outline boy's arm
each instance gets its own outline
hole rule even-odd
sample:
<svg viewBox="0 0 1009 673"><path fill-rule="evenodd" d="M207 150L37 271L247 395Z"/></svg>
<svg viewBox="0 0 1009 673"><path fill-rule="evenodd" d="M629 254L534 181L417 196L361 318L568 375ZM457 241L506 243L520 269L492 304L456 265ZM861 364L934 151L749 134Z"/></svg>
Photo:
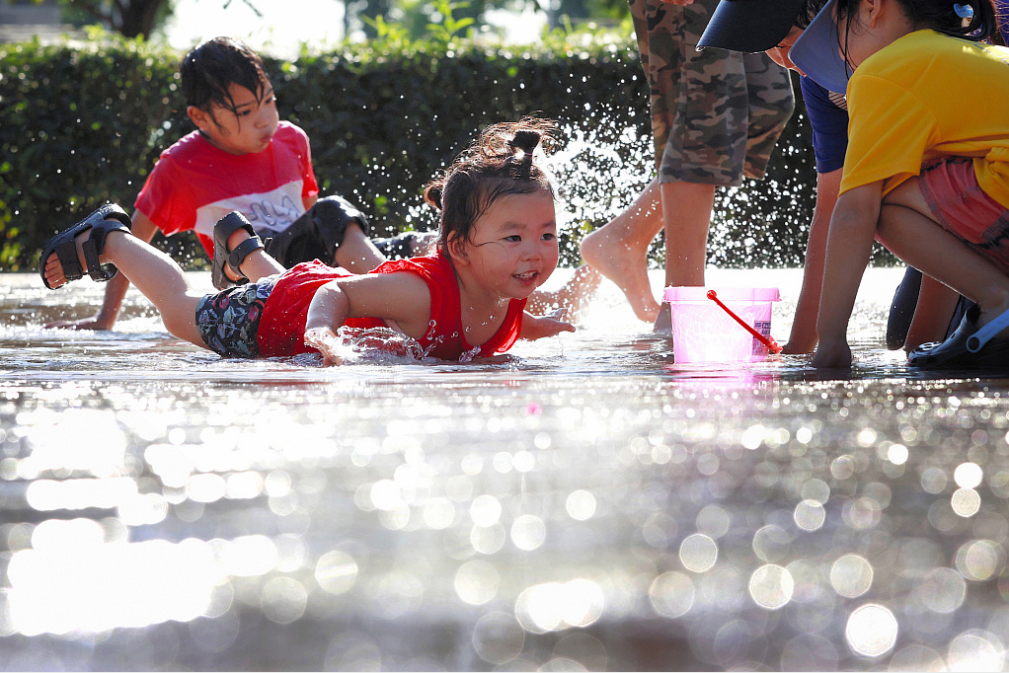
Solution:
<svg viewBox="0 0 1009 673"><path fill-rule="evenodd" d="M883 181L878 181L849 190L839 197L830 224L822 289L817 321L819 344L812 360L813 367L824 368L850 367L851 353L846 340L846 331L862 276L869 260L881 207Z"/></svg>
<svg viewBox="0 0 1009 673"><path fill-rule="evenodd" d="M395 273L391 274L366 274L336 279L321 287L315 294L309 306L305 329L305 344L322 352L325 366L342 364L336 332L348 318L368 317L394 321L409 336L416 339L422 338L428 327L431 309L430 291L423 279L413 273Z"/></svg>
<svg viewBox="0 0 1009 673"><path fill-rule="evenodd" d="M824 270L824 261L831 215L838 198L842 169L818 174L816 202L808 238L802 284L788 342L782 351L787 354L810 353L815 347L817 342L816 323Z"/></svg>
<svg viewBox="0 0 1009 673"><path fill-rule="evenodd" d="M534 340L546 337L554 336L564 331L575 332L575 327L559 318L565 317L566 309L560 309L547 316L539 317L530 314L527 310L523 312L520 334L521 339Z"/></svg>
<svg viewBox="0 0 1009 673"><path fill-rule="evenodd" d="M108 281L102 307L98 315L92 317L74 321L61 320L45 325L49 328L58 328L100 330L111 330L117 319L125 295L131 283L123 273L119 273ZM151 241L157 231L157 227L148 217L138 210L133 214L131 233L137 238L147 243Z"/></svg>

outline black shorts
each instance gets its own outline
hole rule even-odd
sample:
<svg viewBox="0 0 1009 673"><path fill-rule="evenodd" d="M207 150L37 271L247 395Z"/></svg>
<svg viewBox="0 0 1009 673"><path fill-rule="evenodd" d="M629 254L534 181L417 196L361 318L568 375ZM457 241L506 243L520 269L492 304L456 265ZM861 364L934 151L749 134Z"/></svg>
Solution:
<svg viewBox="0 0 1009 673"><path fill-rule="evenodd" d="M340 196L328 196L317 201L315 205L283 231L272 238L266 241L266 252L288 269L299 263L317 259L326 264L333 264L337 250L343 242L348 226L356 223L366 235L368 231L368 221L364 214Z"/></svg>

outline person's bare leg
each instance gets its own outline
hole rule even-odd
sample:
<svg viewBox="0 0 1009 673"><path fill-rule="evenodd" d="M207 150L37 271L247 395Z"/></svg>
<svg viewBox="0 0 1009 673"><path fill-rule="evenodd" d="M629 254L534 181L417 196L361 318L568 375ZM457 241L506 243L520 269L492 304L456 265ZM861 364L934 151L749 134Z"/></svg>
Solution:
<svg viewBox="0 0 1009 673"><path fill-rule="evenodd" d="M918 179L913 177L885 197L877 229L877 236L880 242L905 262L977 303L981 312L977 326L982 326L1009 309L1009 276L986 257L946 230L932 219L931 212L918 186ZM1009 330L1004 330L1000 335L1005 337Z"/></svg>
<svg viewBox="0 0 1009 673"><path fill-rule="evenodd" d="M703 286L705 282L705 265L707 240L716 187L712 185L682 182L667 182L660 185L666 242L665 286Z"/></svg>
<svg viewBox="0 0 1009 673"><path fill-rule="evenodd" d="M903 348L908 352L927 342L942 341L946 335L950 324L950 320L956 308L959 296L956 292L928 275L923 275L914 313L908 329Z"/></svg>
<svg viewBox="0 0 1009 673"><path fill-rule="evenodd" d="M654 320L659 310L659 304L656 300L648 278L647 253L650 245L663 226L660 192L657 181L653 180L637 198L629 208L604 226L587 235L582 242L580 248L582 256L588 264L620 287L639 320L650 322Z"/></svg>
<svg viewBox="0 0 1009 673"><path fill-rule="evenodd" d="M534 315L544 315L561 308L566 311L565 318L570 321L576 320L579 314L587 305L602 279L601 274L591 266L586 264L577 268L574 272L571 279L561 288L552 292L537 290L529 298L527 305L527 310Z"/></svg>
<svg viewBox="0 0 1009 673"><path fill-rule="evenodd" d="M158 309L167 330L175 336L202 347L206 346L195 325L195 316L198 303L204 295L189 287L182 269L171 257L124 231L111 231L106 236L103 253L100 258L101 263L113 263ZM56 287L66 282L62 267L55 252L46 261L45 276L51 286ZM90 238L90 229L74 237L81 269L87 270L87 265L83 252L82 244Z"/></svg>
<svg viewBox="0 0 1009 673"><path fill-rule="evenodd" d="M356 223L351 223L347 228L344 235L343 241L336 251L334 264L355 273L367 273L387 260Z"/></svg>

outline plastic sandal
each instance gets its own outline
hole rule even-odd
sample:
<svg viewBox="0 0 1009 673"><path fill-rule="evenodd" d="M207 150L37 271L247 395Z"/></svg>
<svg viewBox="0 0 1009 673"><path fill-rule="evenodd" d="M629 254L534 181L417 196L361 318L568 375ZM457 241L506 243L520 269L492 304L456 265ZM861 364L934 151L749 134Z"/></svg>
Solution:
<svg viewBox="0 0 1009 673"><path fill-rule="evenodd" d="M256 233L251 224L237 209L226 215L215 224L214 231L214 256L212 268L212 281L215 288L223 290L236 285L248 283L249 279L241 273L240 266L249 254L265 247L262 241ZM232 233L243 228L250 234L251 238L242 242L233 250L229 252L227 248L227 242ZM225 265L229 266L238 279L232 281L225 272Z"/></svg>
<svg viewBox="0 0 1009 673"><path fill-rule="evenodd" d="M980 316L980 309L974 304L968 309L959 325L952 335L944 341L925 344L911 351L908 357L908 363L912 366L927 369L947 369L1005 368L1009 367L1009 338L992 338L1009 325L1009 311L998 316L983 328L977 328L977 321Z"/></svg>
<svg viewBox="0 0 1009 673"><path fill-rule="evenodd" d="M45 278L45 265L49 257L55 252L68 282L83 278L84 272L80 264L74 239L83 232L91 230L91 236L82 245L89 276L97 282L104 282L115 276L118 271L113 264L101 265L100 260L107 234L112 231L131 231L132 222L127 213L116 204L107 204L97 209L84 219L56 235L48 241L42 252L39 263L39 273L48 290L54 289Z"/></svg>

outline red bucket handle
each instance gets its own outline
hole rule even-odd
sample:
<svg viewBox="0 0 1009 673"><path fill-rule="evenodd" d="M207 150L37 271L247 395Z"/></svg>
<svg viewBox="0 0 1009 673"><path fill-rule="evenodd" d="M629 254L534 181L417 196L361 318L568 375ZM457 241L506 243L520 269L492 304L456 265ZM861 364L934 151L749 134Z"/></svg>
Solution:
<svg viewBox="0 0 1009 673"><path fill-rule="evenodd" d="M747 330L757 339L766 346L773 355L781 352L782 348L772 337L766 337L756 330L750 325L730 309L721 301L717 297L715 290L708 290L706 296L714 302L739 324Z"/></svg>

